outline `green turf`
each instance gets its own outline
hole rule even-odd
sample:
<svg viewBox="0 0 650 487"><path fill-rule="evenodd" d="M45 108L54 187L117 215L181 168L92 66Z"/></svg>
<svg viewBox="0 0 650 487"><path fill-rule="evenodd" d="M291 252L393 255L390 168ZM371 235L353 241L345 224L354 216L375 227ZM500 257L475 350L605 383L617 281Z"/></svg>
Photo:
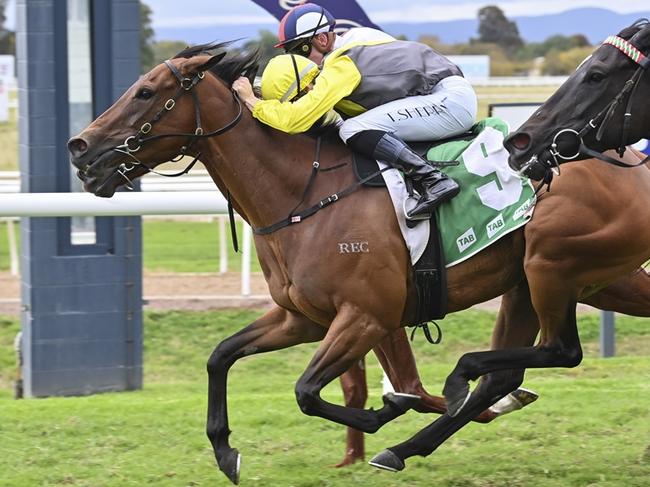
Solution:
<svg viewBox="0 0 650 487"><path fill-rule="evenodd" d="M5 221L0 221L0 271L4 271L9 270L10 266L9 248L8 237L8 225ZM14 226L14 230L16 237L16 241L17 251L20 252L20 226L16 223Z"/></svg>
<svg viewBox="0 0 650 487"><path fill-rule="evenodd" d="M621 317L617 324L620 357L599 360L594 353L598 324L597 317L581 317L579 323L587 354L582 365L572 370L529 371L525 385L541 393L541 399L526 409L487 425L469 425L429 457L409 459L406 470L398 474L378 471L362 463L346 469L330 468L343 456L344 428L318 418L303 416L294 402L293 386L314 351L314 344L240 360L229 374L229 408L232 433L231 442L243 455L241 485L248 486L494 486L647 486L650 478L650 369L648 320ZM145 390L87 397L16 401L10 400L9 379L13 371L11 344L18 327L16 320L0 319L0 485L5 486L225 486L229 483L217 469L204 430L206 399L205 363L215 344L260 314L251 310L211 313L149 312L145 321ZM453 315L443 321L444 338L441 346L428 345L420 335L414 345L422 377L433 393L439 391L443 380L461 350L480 349L487 345L494 313L470 311ZM435 418L410 412L367 439L368 456L407 438ZM373 358L368 364L371 406L380 407L380 372ZM341 395L336 383L325 389L324 398L340 403Z"/></svg>
<svg viewBox="0 0 650 487"><path fill-rule="evenodd" d="M144 220L143 225L143 245L144 265L145 271L194 272L219 272L219 226L217 222L189 221ZM234 271L239 271L241 267L241 254L243 241L242 224L238 223L239 254L234 253L229 226L226 225L226 238L228 253L228 269ZM253 244L251 245L252 252L251 263L251 271L256 272L261 271Z"/></svg>
<svg viewBox="0 0 650 487"><path fill-rule="evenodd" d="M143 236L144 270L150 272L197 272L202 273L219 271L219 227L218 222L196 221L158 220L144 219L143 224ZM238 272L241 268L242 224L238 223L238 231L240 250L238 254L234 252L228 225L226 225L226 232L228 255L228 270ZM8 270L10 265L8 249L7 225L0 221L0 270ZM260 268L254 246L252 244L251 268L252 272L259 272ZM15 229L18 241L18 248L20 252L19 225L15 225Z"/></svg>
<svg viewBox="0 0 650 487"><path fill-rule="evenodd" d="M19 171L18 158L18 138L17 109L10 109L10 120L7 122L0 122L0 146L3 147L3 151L0 151L0 171ZM18 94L12 91L14 97Z"/></svg>

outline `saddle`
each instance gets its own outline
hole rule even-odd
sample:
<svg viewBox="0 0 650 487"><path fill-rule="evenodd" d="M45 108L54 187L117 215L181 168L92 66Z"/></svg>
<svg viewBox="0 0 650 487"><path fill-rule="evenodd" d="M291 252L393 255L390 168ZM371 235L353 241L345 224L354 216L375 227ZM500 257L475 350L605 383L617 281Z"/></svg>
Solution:
<svg viewBox="0 0 650 487"><path fill-rule="evenodd" d="M429 238L424 253L412 267L417 294L417 310L415 320L412 325L417 326L435 319L441 319L445 317L447 310L447 290L445 261L440 232L437 223L435 212L429 219L430 227ZM427 153L433 148L452 141L463 140L470 140L476 137L476 133L468 132L453 137L432 142L421 142L407 143L411 149L426 160ZM358 180L362 181L378 171L379 167L376 161L358 154L354 154L353 161L354 172ZM377 174L363 183L366 187L387 187L382 174ZM430 162L436 165L436 160Z"/></svg>
<svg viewBox="0 0 650 487"><path fill-rule="evenodd" d="M399 207L408 196L408 180L402 182L394 171L389 171L378 177L369 178L378 171L378 163L357 155L354 159L354 170L360 181L375 187L384 186L384 179L391 182L388 189L394 199L398 220L412 258L415 280L418 291L418 312L414 325L433 319L444 317L446 310L446 268L456 265L470 258L509 233L526 224L532 216L536 201L535 189L528 178L522 178L510 169L507 162L508 154L503 147L503 141L508 132L508 125L498 118L487 118L477 123L469 133L434 143L423 143L411 144L411 148L419 154L427 153L424 158L432 164L440 167L463 188L460 194L445 204L438 206L428 228L420 226L428 224L417 221L404 220L405 216Z"/></svg>
<svg viewBox="0 0 650 487"><path fill-rule="evenodd" d="M412 267L417 295L417 309L415 319L410 325L417 326L427 323L432 320L445 318L447 310L447 295L446 270L440 233L437 224L438 223L434 212L429 219L430 228L428 241L424 253ZM355 153L353 157L353 167L356 178L360 181L366 180L363 185L371 187L387 187L382 174L378 173L379 169L377 161ZM425 154L431 148L432 144L418 143L418 154ZM367 179L375 173L377 173L374 177Z"/></svg>

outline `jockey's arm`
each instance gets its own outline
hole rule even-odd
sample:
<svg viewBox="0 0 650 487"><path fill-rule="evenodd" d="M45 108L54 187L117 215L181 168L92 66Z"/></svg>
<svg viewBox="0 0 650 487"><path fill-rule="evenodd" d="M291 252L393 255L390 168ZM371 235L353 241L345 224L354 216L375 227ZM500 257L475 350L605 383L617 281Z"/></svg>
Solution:
<svg viewBox="0 0 650 487"><path fill-rule="evenodd" d="M350 95L357 87L362 79L358 69L350 58L346 56L340 56L326 63L316 81L312 90L294 102L282 102L275 100L263 100L255 103L252 112L253 116L262 122L279 130L292 134L305 132L317 121L330 110L342 99Z"/></svg>

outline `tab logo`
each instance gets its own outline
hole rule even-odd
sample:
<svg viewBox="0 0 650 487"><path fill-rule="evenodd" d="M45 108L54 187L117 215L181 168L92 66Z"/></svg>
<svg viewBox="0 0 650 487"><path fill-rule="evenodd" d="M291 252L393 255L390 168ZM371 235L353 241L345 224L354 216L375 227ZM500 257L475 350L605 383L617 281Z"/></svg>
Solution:
<svg viewBox="0 0 650 487"><path fill-rule="evenodd" d="M515 210L513 218L513 222L525 216L526 212L531 208L532 204L532 202L530 198L529 198L519 207Z"/></svg>
<svg viewBox="0 0 650 487"><path fill-rule="evenodd" d="M459 251L462 253L476 242L476 237L473 228L471 228L458 237L456 241Z"/></svg>
<svg viewBox="0 0 650 487"><path fill-rule="evenodd" d="M498 216L491 221L486 225L486 230L487 234L490 239L498 233L505 228L505 224L502 213L498 215Z"/></svg>

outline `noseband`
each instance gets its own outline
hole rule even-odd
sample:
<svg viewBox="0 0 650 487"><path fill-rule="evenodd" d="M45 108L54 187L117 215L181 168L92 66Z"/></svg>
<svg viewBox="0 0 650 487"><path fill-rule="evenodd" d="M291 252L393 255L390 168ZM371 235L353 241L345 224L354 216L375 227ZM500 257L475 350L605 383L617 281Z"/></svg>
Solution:
<svg viewBox="0 0 650 487"><path fill-rule="evenodd" d="M123 144L110 149L130 157L132 161L128 163L123 163L115 170L115 174L119 174L127 183L126 188L134 190L133 184L127 173L137 168L143 169L148 173L153 173L167 177L177 177L189 172L198 160L201 154L197 154L193 161L182 171L174 174L167 174L158 172L143 163L135 154L145 144L157 140L174 137L184 137L187 141L179 148L179 155L170 161L176 162L186 155L197 140L224 134L233 128L240 122L243 112L243 106L236 92L232 91L234 101L237 107L237 113L233 119L224 126L213 131L205 133L201 123L201 114L200 105L197 93L193 90L200 81L204 79L205 73L200 71L191 78L183 76L174 64L167 59L164 63L177 79L180 85L173 97L167 100L163 106L150 121L144 123L136 134L126 138ZM188 93L192 95L194 107L196 128L194 133L180 133L149 135L155 125L168 113L172 111L180 97Z"/></svg>
<svg viewBox="0 0 650 487"><path fill-rule="evenodd" d="M602 138L605 130L619 104L625 103L626 107L623 120L621 139L617 152L621 158L626 150L626 140L631 127L632 109L632 102L641 78L650 66L650 59L646 56L635 46L628 41L617 36L610 36L602 43L613 46L639 65L631 78L626 81L622 89L607 106L594 117L579 131L567 128L562 129L555 134L548 150L554 160L542 162L535 155L520 169L519 173L525 173L534 165L543 164L546 171L552 170L559 174L560 163L573 160L581 154L590 156L619 167L630 168L637 167L644 164L650 160L650 155L637 164L629 164L602 154L586 146L583 141L584 136L593 130L597 130L596 138L599 142ZM568 135L575 138L575 146L579 149L573 154L562 154L558 145L558 138Z"/></svg>

